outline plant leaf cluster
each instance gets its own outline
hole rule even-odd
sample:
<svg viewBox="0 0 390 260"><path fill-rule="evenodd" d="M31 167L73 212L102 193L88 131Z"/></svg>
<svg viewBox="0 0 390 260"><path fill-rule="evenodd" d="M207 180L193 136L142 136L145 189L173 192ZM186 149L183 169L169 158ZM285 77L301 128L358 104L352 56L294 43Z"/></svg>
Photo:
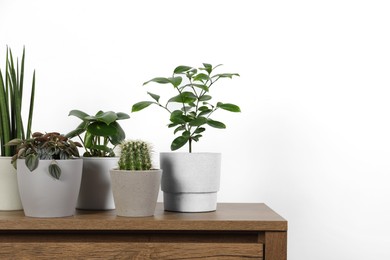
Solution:
<svg viewBox="0 0 390 260"><path fill-rule="evenodd" d="M132 106L132 112L137 112L153 104L163 108L170 113L170 122L168 127L173 129L174 134L181 134L175 138L171 144L171 150L177 150L189 142L189 152L192 152L192 141L198 142L202 136L207 126L220 129L227 128L224 123L210 117L219 109L225 110L231 112L241 112L239 106L229 103L217 102L212 104L212 98L210 91L214 84L222 78L232 78L240 75L236 73L214 73L214 70L221 65L214 66L204 62L202 67L198 68L187 66L179 66L174 69L172 77L156 77L144 83L145 85L151 82L172 85L178 94L170 98L165 104L160 102L160 96L150 92L146 92L155 101L142 101L137 103ZM180 103L180 109L173 108L175 103Z"/></svg>
<svg viewBox="0 0 390 260"><path fill-rule="evenodd" d="M71 110L68 116L75 116L83 121L72 131L65 136L71 138L78 136L83 144L85 150L84 157L114 157L115 155L114 148L124 140L126 136L124 131L117 121L130 118L128 114L120 112L116 113L112 111L105 112L99 111L93 116L79 110ZM80 135L85 133L82 139Z"/></svg>
<svg viewBox="0 0 390 260"><path fill-rule="evenodd" d="M39 166L39 160L53 160L49 166L49 172L52 177L56 179L59 179L61 175L61 170L56 161L57 160L65 160L79 157L78 147L83 147L79 142L74 142L68 138L56 132L52 132L44 134L39 132L32 133L32 138L26 139L14 139L7 143L6 146L16 146L17 152L12 158L12 163L16 169L16 159L25 159L25 163L28 169L32 172Z"/></svg>
<svg viewBox="0 0 390 260"><path fill-rule="evenodd" d="M1 156L10 156L14 155L16 151L16 147L4 146L11 140L17 138L21 139L30 138L33 113L35 90L35 70L33 74L28 119L27 126L25 135L23 120L22 119L22 106L24 87L24 75L25 53L24 47L20 65L18 58L15 65L12 52L7 46L6 57L6 63L4 77L0 68L0 146L1 144L0 153Z"/></svg>

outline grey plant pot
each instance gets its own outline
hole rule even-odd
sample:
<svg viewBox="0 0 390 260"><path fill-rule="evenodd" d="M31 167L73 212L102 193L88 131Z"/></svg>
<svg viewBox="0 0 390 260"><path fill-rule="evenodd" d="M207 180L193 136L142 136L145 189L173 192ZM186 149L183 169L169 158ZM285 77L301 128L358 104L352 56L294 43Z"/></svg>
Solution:
<svg viewBox="0 0 390 260"><path fill-rule="evenodd" d="M18 210L22 210L22 206L19 194L19 191L17 181L17 176L16 171L11 163L12 157L0 157L0 211Z"/></svg>
<svg viewBox="0 0 390 260"><path fill-rule="evenodd" d="M39 163L38 168L32 172L26 167L24 159L17 159L17 177L20 195L25 215L31 217L64 217L74 215L78 194L80 188L83 159L57 160L58 165L61 169L61 176L59 180L53 178L50 174L48 170L51 160L40 160Z"/></svg>
<svg viewBox="0 0 390 260"><path fill-rule="evenodd" d="M160 187L162 170L159 169L146 171L129 171L114 169L110 170L111 176L114 199L116 207L116 213L118 216L133 217L144 217L153 215L156 207L157 199Z"/></svg>
<svg viewBox="0 0 390 260"><path fill-rule="evenodd" d="M220 185L221 157L221 153L178 153L170 152L168 153L160 153L160 166L163 171L161 188L164 193L164 209L169 211L188 212L202 212L215 211L217 206L217 195Z"/></svg>
<svg viewBox="0 0 390 260"><path fill-rule="evenodd" d="M83 157L83 169L81 185L77 205L77 209L94 210L111 210L115 209L115 205L112 192L110 173L110 170L116 167L119 159L119 157L106 157L102 158L98 157Z"/></svg>

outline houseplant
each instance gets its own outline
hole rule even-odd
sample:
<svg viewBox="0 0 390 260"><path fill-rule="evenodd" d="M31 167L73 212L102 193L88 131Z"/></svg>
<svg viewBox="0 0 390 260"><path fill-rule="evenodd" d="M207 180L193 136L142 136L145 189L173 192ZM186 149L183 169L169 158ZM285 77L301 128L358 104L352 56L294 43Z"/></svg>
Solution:
<svg viewBox="0 0 390 260"><path fill-rule="evenodd" d="M35 70L33 74L29 108L29 112L26 130L25 132L22 116L23 90L26 91L24 84L25 49L23 48L21 63L17 57L15 65L11 49L7 47L6 54L6 61L4 75L0 68L0 146L0 210L22 210L22 205L20 199L17 183L16 172L11 163L11 157L15 154L16 148L4 145L11 140L17 138L30 138L33 113L35 89Z"/></svg>
<svg viewBox="0 0 390 260"><path fill-rule="evenodd" d="M85 148L85 152L83 155L83 173L81 186L77 206L78 209L99 210L110 210L115 209L111 186L111 182L109 170L117 165L118 159L115 154L114 148L125 139L125 133L117 121L129 118L129 115L125 113L109 111L105 112L99 111L93 116L79 110L72 110L68 115L75 116L83 121L72 131L66 135L68 138L79 137Z"/></svg>
<svg viewBox="0 0 390 260"><path fill-rule="evenodd" d="M74 214L76 204L81 181L82 167L82 161L79 157L78 147L82 144L73 141L56 132L51 132L45 134L38 132L32 134L32 138L26 139L13 139L6 146L17 146L17 152L12 158L13 163L16 162L17 170L17 177L20 195L24 211L26 216L35 217L59 217L70 216Z"/></svg>
<svg viewBox="0 0 390 260"><path fill-rule="evenodd" d="M162 170L158 169L152 169L151 156L152 150L149 144L143 141L133 141L129 140L124 142L120 145L121 152L118 164L118 168L110 170L112 181L112 185L117 215L121 216L134 217L153 216L155 209L160 185Z"/></svg>
<svg viewBox="0 0 390 260"><path fill-rule="evenodd" d="M144 85L152 82L171 85L179 94L169 99L165 103L161 103L159 95L148 92L153 101L142 101L133 105L132 112L137 112L151 105L156 105L167 111L170 116L170 123L168 127L174 129L174 134L180 134L171 142L171 150L175 151L188 143L189 153L160 153L160 166L163 171L161 187L164 193L164 209L174 211L199 212L216 210L217 192L219 190L221 153L192 153L192 144L200 139L208 126L220 129L226 128L225 124L212 118L215 112L220 109L232 112L240 112L240 108L236 105L222 102L212 103L212 97L210 91L216 82L223 78L231 78L240 74L234 73L214 73L218 66L213 66L204 62L202 67L198 68L187 66L179 66L174 69L172 77L158 77L145 82Z"/></svg>

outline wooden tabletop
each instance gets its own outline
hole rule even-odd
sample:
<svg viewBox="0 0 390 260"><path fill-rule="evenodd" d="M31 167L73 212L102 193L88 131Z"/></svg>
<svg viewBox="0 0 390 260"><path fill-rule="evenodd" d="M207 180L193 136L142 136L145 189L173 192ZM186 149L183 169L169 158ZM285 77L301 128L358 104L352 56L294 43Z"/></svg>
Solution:
<svg viewBox="0 0 390 260"><path fill-rule="evenodd" d="M59 218L37 218L25 217L23 211L0 211L0 231L25 230L40 230L44 231L57 230L132 230L136 231L141 230L165 231L186 230L215 231L287 231L287 221L280 216L263 203L222 203L218 204L217 211L204 213L181 213L164 211L162 203L158 203L156 208L155 215L151 217L134 218L122 217L116 216L115 211L85 211L77 210L76 215L71 217Z"/></svg>

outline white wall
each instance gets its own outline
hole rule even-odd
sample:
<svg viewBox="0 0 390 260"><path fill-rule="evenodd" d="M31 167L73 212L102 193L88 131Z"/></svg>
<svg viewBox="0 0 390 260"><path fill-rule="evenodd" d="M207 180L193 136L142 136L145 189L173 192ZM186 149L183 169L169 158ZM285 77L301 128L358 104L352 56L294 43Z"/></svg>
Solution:
<svg viewBox="0 0 390 260"><path fill-rule="evenodd" d="M168 76L177 64L197 66L203 62L226 64L220 71L239 72L242 77L232 80L226 80L213 94L218 100L240 104L243 112L239 114L220 113L218 118L227 124L227 130L208 129L203 140L195 145L195 151L223 151L223 176L219 198L220 202L265 202L289 221L288 255L290 260L353 259L390 259L388 248L390 241L390 193L389 189L390 151L389 91L390 81L390 7L389 1L332 1L219 1L215 0L181 1L166 0L146 1L42 1L0 0L0 62L2 70L6 44L19 54L26 45L28 83L34 67L37 71L37 87L34 129L42 131L59 131L66 133L78 124L78 119L66 117L71 108L93 113L100 109L129 112L133 103L147 99L146 90L169 95L167 86L142 87L143 82L155 76ZM166 127L167 115L156 107L132 115L131 119L123 123L129 138L143 138L153 142L157 151L167 151L173 136Z"/></svg>

